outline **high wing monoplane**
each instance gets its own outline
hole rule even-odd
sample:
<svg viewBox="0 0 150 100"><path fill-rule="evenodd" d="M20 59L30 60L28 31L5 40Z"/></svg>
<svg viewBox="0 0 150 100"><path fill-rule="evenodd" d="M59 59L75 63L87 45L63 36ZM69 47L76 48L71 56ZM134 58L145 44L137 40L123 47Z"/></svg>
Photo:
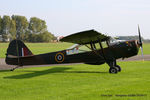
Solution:
<svg viewBox="0 0 150 100"><path fill-rule="evenodd" d="M94 30L89 30L81 32L76 33L65 37L60 40L60 41L64 42L68 42L75 43L72 47L65 50L54 52L36 55L33 54L22 41L17 39L10 42L9 46L7 50L6 58L5 60L7 64L12 65L16 65L18 66L10 70L13 70L21 66L32 65L42 65L55 64L74 63L83 63L93 65L100 65L106 63L109 65L110 69L109 68L109 73L116 73L121 71L121 67L118 65L117 64L116 60L120 58L124 59L125 58L131 57L137 55L140 47L142 48L142 43L139 26L138 28L139 36L139 40L122 41L113 43L111 43L111 39L110 37L98 32Z"/></svg>

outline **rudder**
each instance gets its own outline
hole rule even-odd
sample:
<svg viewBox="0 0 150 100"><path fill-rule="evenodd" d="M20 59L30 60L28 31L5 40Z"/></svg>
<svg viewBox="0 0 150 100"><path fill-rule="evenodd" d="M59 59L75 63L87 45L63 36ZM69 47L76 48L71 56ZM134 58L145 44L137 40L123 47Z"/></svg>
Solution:
<svg viewBox="0 0 150 100"><path fill-rule="evenodd" d="M7 54L5 55L10 56L14 56L21 57L33 55L32 53L27 47L21 40L14 40L12 41L11 41L9 45L7 50Z"/></svg>

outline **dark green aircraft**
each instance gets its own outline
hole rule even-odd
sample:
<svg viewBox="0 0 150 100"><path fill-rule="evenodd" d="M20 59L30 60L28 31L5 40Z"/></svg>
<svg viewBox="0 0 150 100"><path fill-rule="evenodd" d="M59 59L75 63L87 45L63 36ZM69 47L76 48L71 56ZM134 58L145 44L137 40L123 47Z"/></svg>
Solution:
<svg viewBox="0 0 150 100"><path fill-rule="evenodd" d="M121 41L113 42L111 41L111 37L105 35L94 30L90 30L77 33L67 36L61 39L60 41L64 42L68 42L75 43L75 45L68 49L60 51L42 54L36 55L33 54L22 41L17 39L10 42L9 46L7 50L6 58L5 60L7 64L12 65L16 65L18 66L10 70L12 70L12 71L17 68L22 66L29 65L42 65L55 64L74 63L83 63L93 65L100 65L106 63L109 65L110 69L109 68L109 73L116 73L121 71L121 67L116 63L116 59L122 58L122 59L137 55L140 47L142 48L142 44L140 32L139 28L138 27L139 35L139 40Z"/></svg>

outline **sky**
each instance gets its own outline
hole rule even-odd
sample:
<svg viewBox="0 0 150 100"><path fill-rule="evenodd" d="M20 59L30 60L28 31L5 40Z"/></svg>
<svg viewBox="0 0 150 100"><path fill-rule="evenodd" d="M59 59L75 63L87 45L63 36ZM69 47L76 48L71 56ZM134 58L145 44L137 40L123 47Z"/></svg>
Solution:
<svg viewBox="0 0 150 100"><path fill-rule="evenodd" d="M97 31L110 36L117 36L138 35L138 24L139 24L141 31L141 35L146 39L150 39L150 0L0 0L0 6L1 4L0 11L0 16L7 15L11 16L12 15L19 15L26 16L29 21L30 17L37 17L46 21L48 29L48 31L55 35L56 36L65 36L74 33L87 30L94 29Z"/></svg>

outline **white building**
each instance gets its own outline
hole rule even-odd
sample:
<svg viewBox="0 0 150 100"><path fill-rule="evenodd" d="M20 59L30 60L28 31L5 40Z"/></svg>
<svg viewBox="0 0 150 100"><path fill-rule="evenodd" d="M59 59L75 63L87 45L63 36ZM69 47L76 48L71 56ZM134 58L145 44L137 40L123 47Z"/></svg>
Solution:
<svg viewBox="0 0 150 100"><path fill-rule="evenodd" d="M58 36L57 38L57 42L60 42L58 41L64 37L65 36Z"/></svg>

